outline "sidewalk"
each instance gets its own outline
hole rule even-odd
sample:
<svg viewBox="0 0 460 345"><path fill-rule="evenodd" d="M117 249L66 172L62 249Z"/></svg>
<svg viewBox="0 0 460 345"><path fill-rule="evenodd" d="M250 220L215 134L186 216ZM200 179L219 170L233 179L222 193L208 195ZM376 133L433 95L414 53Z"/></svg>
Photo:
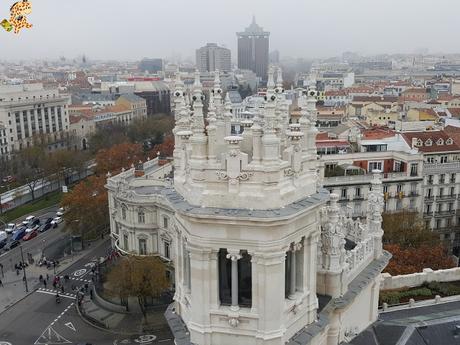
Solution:
<svg viewBox="0 0 460 345"><path fill-rule="evenodd" d="M9 308L35 290L44 287L43 283L39 283L39 276L41 275L46 278L47 273L50 279L46 287L52 289L52 281L54 277L54 269L49 269L44 266L40 267L35 264L40 258L40 254L38 254L33 257L35 263L28 266L26 270L28 289L29 292L26 292L25 285L23 281L24 270L19 270L19 275L17 275L16 271L11 269L15 263L4 267L4 277L0 277L4 286L0 286L0 313ZM81 258L100 244L104 240L98 240L91 245L88 249L65 257L61 259L60 264L56 269L57 274L65 270Z"/></svg>
<svg viewBox="0 0 460 345"><path fill-rule="evenodd" d="M134 303L130 304L132 312L118 312L111 308L110 310L98 303L93 293L92 299L89 294L85 295L79 308L80 316L95 327L109 331L113 333L125 335L127 336L148 333L155 334L158 338L163 339L173 338L168 323L164 316L166 306L162 306L154 310L147 311L147 319L144 319L142 312L134 311L140 307Z"/></svg>

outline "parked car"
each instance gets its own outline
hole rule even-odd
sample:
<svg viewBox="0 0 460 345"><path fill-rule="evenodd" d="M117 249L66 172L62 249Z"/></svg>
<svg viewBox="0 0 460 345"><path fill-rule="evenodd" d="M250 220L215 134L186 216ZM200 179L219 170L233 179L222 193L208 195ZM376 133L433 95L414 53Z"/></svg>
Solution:
<svg viewBox="0 0 460 345"><path fill-rule="evenodd" d="M35 216L31 215L33 216L29 216L21 223L26 226L30 224L35 218Z"/></svg>
<svg viewBox="0 0 460 345"><path fill-rule="evenodd" d="M0 244L0 249L4 248L6 246L7 242L7 240L3 240L5 241L1 241Z"/></svg>
<svg viewBox="0 0 460 345"><path fill-rule="evenodd" d="M40 232L44 232L50 229L50 227L51 229L53 225L51 223L50 221L50 223L46 223L41 225L38 230Z"/></svg>
<svg viewBox="0 0 460 345"><path fill-rule="evenodd" d="M18 228L13 234L12 239L14 241L18 241L22 239L25 236L26 232L26 228L24 227L20 227L22 228Z"/></svg>
<svg viewBox="0 0 460 345"><path fill-rule="evenodd" d="M15 231L17 227L16 224L12 223L9 223L5 229L5 231L7 234L11 234Z"/></svg>
<svg viewBox="0 0 460 345"><path fill-rule="evenodd" d="M27 226L26 233L30 233L31 232L39 229L39 225L32 225L28 227Z"/></svg>
<svg viewBox="0 0 460 345"><path fill-rule="evenodd" d="M61 217L64 215L65 211L65 209L61 207L61 208L58 209L56 213L56 216Z"/></svg>
<svg viewBox="0 0 460 345"><path fill-rule="evenodd" d="M52 222L53 220L53 218L48 218L45 222L45 224L48 224Z"/></svg>
<svg viewBox="0 0 460 345"><path fill-rule="evenodd" d="M63 220L63 218L61 217L55 217L51 223L52 224L56 224L56 225L61 223Z"/></svg>
<svg viewBox="0 0 460 345"><path fill-rule="evenodd" d="M21 243L17 240L14 240L10 242L4 247L5 252L6 251L8 251L18 246Z"/></svg>
<svg viewBox="0 0 460 345"><path fill-rule="evenodd" d="M0 242L6 241L4 242L6 242L8 237L7 233L4 231L0 231Z"/></svg>
<svg viewBox="0 0 460 345"><path fill-rule="evenodd" d="M36 225L40 225L40 219L38 218L34 218L36 219L32 220L31 225L34 225L32 226Z"/></svg>
<svg viewBox="0 0 460 345"><path fill-rule="evenodd" d="M27 241L32 239L38 235L38 230L34 230L28 233L23 237L23 241Z"/></svg>

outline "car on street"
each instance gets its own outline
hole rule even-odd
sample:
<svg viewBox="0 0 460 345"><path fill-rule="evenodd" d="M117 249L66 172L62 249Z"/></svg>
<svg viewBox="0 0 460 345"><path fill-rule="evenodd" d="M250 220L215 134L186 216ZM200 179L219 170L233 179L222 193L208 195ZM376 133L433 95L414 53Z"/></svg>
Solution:
<svg viewBox="0 0 460 345"><path fill-rule="evenodd" d="M21 223L26 226L28 226L33 220L34 222L35 216L31 215L33 216L29 216Z"/></svg>
<svg viewBox="0 0 460 345"><path fill-rule="evenodd" d="M38 230L34 230L28 233L23 237L23 241L27 241L32 239L36 237L38 234Z"/></svg>
<svg viewBox="0 0 460 345"><path fill-rule="evenodd" d="M4 231L0 231L0 244L1 248L2 247L6 244L8 237L7 233ZM1 245L2 244L3 242L3 245Z"/></svg>
<svg viewBox="0 0 460 345"><path fill-rule="evenodd" d="M7 242L7 240L3 240L5 241L1 241L0 244L0 249L4 248L6 246Z"/></svg>
<svg viewBox="0 0 460 345"><path fill-rule="evenodd" d="M26 227L22 227L17 229L16 230L13 234L12 239L14 241L18 241L22 239L25 236L26 232Z"/></svg>
<svg viewBox="0 0 460 345"><path fill-rule="evenodd" d="M52 224L57 224L55 225L62 223L63 219L62 217L55 217L51 223Z"/></svg>
<svg viewBox="0 0 460 345"><path fill-rule="evenodd" d="M5 251L8 251L18 246L21 243L17 240L14 240L10 242L3 248Z"/></svg>
<svg viewBox="0 0 460 345"><path fill-rule="evenodd" d="M35 220L34 218L30 224L34 226L35 225L40 225L40 220L39 218L35 218Z"/></svg>
<svg viewBox="0 0 460 345"><path fill-rule="evenodd" d="M44 232L52 228L53 226L50 221L50 223L46 223L41 225L38 230L40 232Z"/></svg>
<svg viewBox="0 0 460 345"><path fill-rule="evenodd" d="M45 224L51 223L53 220L53 218L49 217L51 218L47 218L47 221L46 219Z"/></svg>
<svg viewBox="0 0 460 345"><path fill-rule="evenodd" d="M31 232L39 229L39 225L30 225L28 228L27 226L26 233L30 233Z"/></svg>
<svg viewBox="0 0 460 345"><path fill-rule="evenodd" d="M65 211L65 209L61 207L61 208L58 209L56 213L56 216L61 217L64 215Z"/></svg>
<svg viewBox="0 0 460 345"><path fill-rule="evenodd" d="M9 223L5 229L5 232L8 234L12 234L16 229L16 224L12 223Z"/></svg>

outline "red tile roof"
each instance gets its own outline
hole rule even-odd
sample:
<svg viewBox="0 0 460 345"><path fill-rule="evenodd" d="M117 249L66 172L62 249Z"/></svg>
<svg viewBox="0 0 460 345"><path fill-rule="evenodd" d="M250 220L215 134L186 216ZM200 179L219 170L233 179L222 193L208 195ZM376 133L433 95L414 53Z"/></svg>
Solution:
<svg viewBox="0 0 460 345"><path fill-rule="evenodd" d="M460 108L447 108L449 112L453 117L460 118Z"/></svg>
<svg viewBox="0 0 460 345"><path fill-rule="evenodd" d="M396 96L354 96L353 98L353 102L363 102L374 103L372 102L379 103L383 103L381 102L390 103L394 103L398 102L398 97Z"/></svg>
<svg viewBox="0 0 460 345"><path fill-rule="evenodd" d="M413 132L408 132L402 133L402 136L408 145L412 147L412 139L420 139L424 145L416 146L420 152L428 153L443 152L447 152L460 151L460 145L444 130L439 131L435 131ZM450 137L453 141L452 144L447 145L446 142ZM443 145L438 145L437 143L439 139L443 139ZM427 146L426 143L428 139L431 139L432 144Z"/></svg>
<svg viewBox="0 0 460 345"><path fill-rule="evenodd" d="M383 127L373 127L375 128L366 129L362 130L361 134L362 132L363 139L369 140L380 139L391 137L395 136L395 132L393 130Z"/></svg>

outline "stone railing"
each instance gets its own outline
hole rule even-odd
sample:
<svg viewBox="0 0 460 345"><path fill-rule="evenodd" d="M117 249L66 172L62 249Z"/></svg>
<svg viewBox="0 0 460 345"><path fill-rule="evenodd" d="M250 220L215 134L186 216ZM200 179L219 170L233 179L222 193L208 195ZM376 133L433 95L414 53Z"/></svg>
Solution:
<svg viewBox="0 0 460 345"><path fill-rule="evenodd" d="M423 167L424 171L425 174L429 174L457 172L460 171L460 162L450 162L448 163L424 163Z"/></svg>
<svg viewBox="0 0 460 345"><path fill-rule="evenodd" d="M363 241L357 243L356 247L346 252L347 274L348 282L352 281L361 271L363 266L365 266L372 260L374 253L374 242L372 237L368 237Z"/></svg>
<svg viewBox="0 0 460 345"><path fill-rule="evenodd" d="M445 282L460 281L460 267L454 268L434 271L429 268L425 268L423 272L405 275L392 276L388 273L382 273L381 277L380 290L389 290L402 288L406 287L408 288L420 286L426 282Z"/></svg>
<svg viewBox="0 0 460 345"><path fill-rule="evenodd" d="M364 174L362 175L348 175L344 176L324 177L323 182L325 186L337 184L350 183L358 182L363 184L368 183L373 179L373 174ZM412 176L406 172L396 172L392 173L386 173L382 174L382 181L389 181L398 179L409 178L422 178L419 176Z"/></svg>

